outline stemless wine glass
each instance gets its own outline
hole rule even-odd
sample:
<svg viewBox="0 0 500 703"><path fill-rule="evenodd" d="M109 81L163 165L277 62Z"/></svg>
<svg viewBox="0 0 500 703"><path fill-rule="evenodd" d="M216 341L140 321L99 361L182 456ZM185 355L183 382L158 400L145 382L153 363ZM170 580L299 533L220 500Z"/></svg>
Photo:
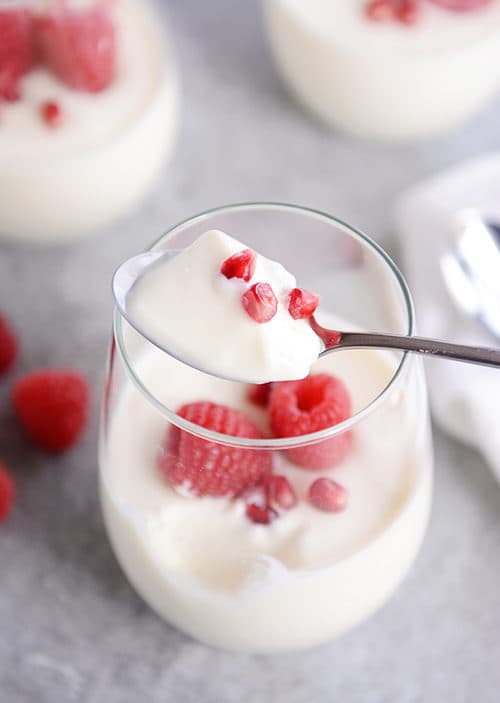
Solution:
<svg viewBox="0 0 500 703"><path fill-rule="evenodd" d="M383 604L399 584L415 558L426 527L432 494L432 454L425 384L420 359L396 352L365 350L335 352L321 359L315 369L342 377L353 397L353 415L342 423L301 437L249 439L224 435L193 424L175 413L182 404L205 399L241 409L268 433L267 410L249 402L247 386L200 373L149 344L116 311L103 404L100 457L101 497L106 526L117 558L137 592L166 620L201 641L226 648L260 652L300 649L329 640L359 623ZM414 334L414 317L410 295L403 277L383 250L363 234L327 214L290 205L255 203L224 207L198 215L172 228L152 246L156 249L183 249L208 229L221 229L269 258L277 260L296 275L299 284L321 295L320 321L330 323L341 320L344 328L376 329L399 334ZM174 450L180 435L202 449L229 447L236 455L266 453L273 459L275 473L285 473L299 496L299 506L283 512L271 525L253 524L246 515L244 498L193 497L170 486L158 467L158 458L167 446ZM352 437L351 451L341 464L323 472L293 465L298 450L313 449L348 432ZM320 512L307 500L310 482L325 474L348 489L348 507L341 513ZM228 343L238 344L228 329Z"/></svg>
<svg viewBox="0 0 500 703"><path fill-rule="evenodd" d="M137 206L158 177L174 147L179 116L179 80L174 49L164 22L160 22L152 3L142 0L91 0L84 3L79 0L39 2L26 0L21 4L27 10L35 6L37 19L26 20L39 50L33 57L33 65L19 84L19 100L2 103L2 128L0 132L0 238L44 244L63 243L94 233ZM62 29L54 30L50 10L62 24L67 13L83 14L87 33L99 35L98 48L109 61L100 60L99 66L111 64L115 75L105 87L99 82L91 87L81 84L81 70L76 76L56 70L61 47L56 45L66 37L68 44L63 53L71 55L70 42Z"/></svg>

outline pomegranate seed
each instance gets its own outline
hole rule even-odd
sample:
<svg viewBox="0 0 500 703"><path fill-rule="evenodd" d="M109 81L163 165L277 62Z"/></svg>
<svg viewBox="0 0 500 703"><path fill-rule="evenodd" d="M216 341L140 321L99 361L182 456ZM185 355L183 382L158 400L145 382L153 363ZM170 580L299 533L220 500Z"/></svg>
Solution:
<svg viewBox="0 0 500 703"><path fill-rule="evenodd" d="M401 0L399 5L396 10L395 14L397 19L401 22L410 26L415 24L418 19L418 0Z"/></svg>
<svg viewBox="0 0 500 703"><path fill-rule="evenodd" d="M297 504L298 500L297 496L291 484L285 476L277 475L269 475L264 478L264 484L266 491L268 503L273 506L287 510L294 508Z"/></svg>
<svg viewBox="0 0 500 703"><path fill-rule="evenodd" d="M231 256L224 261L220 269L222 274L228 279L235 278L239 278L247 282L251 279L255 266L256 253L249 249L246 249Z"/></svg>
<svg viewBox="0 0 500 703"><path fill-rule="evenodd" d="M318 478L309 486L309 498L312 504L318 509L327 512L339 512L345 509L347 502L347 494L345 488L338 483L327 478Z"/></svg>
<svg viewBox="0 0 500 703"><path fill-rule="evenodd" d="M392 18L394 14L393 2L390 0L370 0L365 7L365 13L370 20L377 21L385 21Z"/></svg>
<svg viewBox="0 0 500 703"><path fill-rule="evenodd" d="M47 101L41 104L40 110L43 118L47 125L53 128L60 126L62 119L62 111L58 103L51 101Z"/></svg>
<svg viewBox="0 0 500 703"><path fill-rule="evenodd" d="M342 338L342 334L335 330L329 330L322 327L316 320L314 316L311 316L310 321L310 325L313 330L320 338L324 344L326 348L337 346L340 342Z"/></svg>
<svg viewBox="0 0 500 703"><path fill-rule="evenodd" d="M256 504L252 503L246 506L246 514L249 519L253 522L259 524L270 524L278 517L278 513L274 509L270 507L261 507Z"/></svg>
<svg viewBox="0 0 500 703"><path fill-rule="evenodd" d="M259 282L252 285L242 296L242 303L245 310L250 317L259 323L265 323L270 321L276 314L278 302L271 286L267 283L263 282Z"/></svg>
<svg viewBox="0 0 500 703"><path fill-rule="evenodd" d="M271 382L267 383L250 385L247 395L249 401L257 405L266 408L268 405L270 394L274 384Z"/></svg>
<svg viewBox="0 0 500 703"><path fill-rule="evenodd" d="M315 311L319 304L320 300L319 296L305 289L295 288L291 292L288 310L293 319L297 320L311 317Z"/></svg>

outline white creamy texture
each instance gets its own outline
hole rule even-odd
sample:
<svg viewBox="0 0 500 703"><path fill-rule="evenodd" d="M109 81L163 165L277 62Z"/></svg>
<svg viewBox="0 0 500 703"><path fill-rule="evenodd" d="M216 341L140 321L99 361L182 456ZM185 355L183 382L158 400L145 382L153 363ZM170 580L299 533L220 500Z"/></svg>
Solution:
<svg viewBox="0 0 500 703"><path fill-rule="evenodd" d="M130 314L144 332L181 360L214 375L256 383L304 378L322 349L321 341L311 328L308 320L294 320L288 311L288 301L291 290L297 285L295 278L280 264L257 254L254 273L249 283L237 278L228 279L220 273L221 266L228 257L247 248L244 244L218 230L212 230L203 234L191 245L176 256L154 267L141 278L131 291ZM266 282L270 284L278 300L277 312L269 322L259 323L249 316L242 305L242 294L255 282Z"/></svg>
<svg viewBox="0 0 500 703"><path fill-rule="evenodd" d="M428 2L422 2L418 23L409 27L395 21L374 22L365 17L364 0L267 0L265 4L270 41L281 72L297 97L323 121L359 135L393 141L429 136L455 125L480 108L500 87L500 2L496 0L482 9L468 12L451 12Z"/></svg>
<svg viewBox="0 0 500 703"><path fill-rule="evenodd" d="M21 80L21 101L2 105L0 129L0 232L4 235L41 242L64 240L87 232L133 207L151 185L173 144L177 118L177 80L175 67L156 18L143 0L116 0L117 63L116 78L106 90L99 93L89 93L71 90L44 68L36 68ZM40 104L48 100L55 100L62 109L64 120L58 128L49 128L40 115Z"/></svg>
<svg viewBox="0 0 500 703"><path fill-rule="evenodd" d="M425 396L418 403L420 378L413 380L354 430L353 449L344 463L331 471L311 472L293 466L281 455L275 454L275 472L287 475L300 497L299 507L283 513L271 526L254 525L245 516L243 503L222 498L192 498L179 495L160 474L155 461L166 430L166 422L134 388L129 387L118 402L101 459L103 508L109 533L120 562L137 590L163 617L199 639L225 647L261 651L292 649L319 643L352 626L381 604L396 587L411 563L425 528L430 496L430 460L427 450ZM134 364L144 385L155 390L158 399L174 409L186 402L207 399L243 409L265 430L267 414L247 401L245 386L203 375L156 351ZM383 388L393 373L392 356L378 352L358 351L331 355L319 361L313 370L325 370L343 377L352 395L355 411L367 405ZM325 514L311 507L305 498L309 483L320 475L328 475L344 484L349 494L349 506L342 514Z"/></svg>

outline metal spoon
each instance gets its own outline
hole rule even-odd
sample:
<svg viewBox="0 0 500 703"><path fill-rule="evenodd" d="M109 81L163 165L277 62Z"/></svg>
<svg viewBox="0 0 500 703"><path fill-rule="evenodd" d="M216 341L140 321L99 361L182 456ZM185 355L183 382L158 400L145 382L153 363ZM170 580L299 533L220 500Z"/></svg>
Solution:
<svg viewBox="0 0 500 703"><path fill-rule="evenodd" d="M408 336L402 336L371 332L345 332L337 330L329 330L323 327L312 316L310 323L313 329L323 342L325 347L320 356L331 352L349 348L385 348L448 358L457 361L461 361L489 366L500 367L500 349L487 348L455 344L439 340ZM138 280L155 266L170 259L179 253L177 250L167 250L142 253L124 262L115 272L112 283L113 294L119 311L129 324L151 343L171 355L177 358L175 354L149 335L134 318L130 303L130 294ZM179 359L189 365L194 366L189 360ZM198 369L210 374L210 368ZM228 380L243 380L230 378Z"/></svg>
<svg viewBox="0 0 500 703"><path fill-rule="evenodd" d="M464 210L458 214L452 226L450 248L442 257L440 263L443 277L450 296L460 311L477 320L491 333L500 340L500 226L484 220L476 210Z"/></svg>

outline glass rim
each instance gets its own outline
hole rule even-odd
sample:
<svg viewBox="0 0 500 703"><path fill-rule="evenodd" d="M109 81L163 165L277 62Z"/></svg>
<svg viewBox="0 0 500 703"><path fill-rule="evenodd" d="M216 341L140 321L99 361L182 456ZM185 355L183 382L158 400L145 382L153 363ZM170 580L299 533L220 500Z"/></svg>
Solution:
<svg viewBox="0 0 500 703"><path fill-rule="evenodd" d="M144 384L134 370L133 363L129 357L123 335L123 317L115 306L114 315L113 332L119 354L128 375L135 386L158 411L172 424L194 435L210 441L225 445L255 449L280 450L313 444L350 430L374 411L391 392L397 384L408 364L410 356L408 352L403 353L389 381L373 400L360 410L342 422L309 434L283 438L266 438L256 439L227 435L204 428L183 418L156 398ZM277 211L299 212L338 226L370 249L378 256L391 272L402 293L407 320L407 335L413 335L415 323L414 306L408 286L401 272L387 252L370 237L360 230L334 216L310 207L270 201L251 201L225 205L212 208L178 222L153 241L146 251L152 250L159 244L173 235L180 228L188 224L200 222L215 214L243 210L271 209Z"/></svg>

